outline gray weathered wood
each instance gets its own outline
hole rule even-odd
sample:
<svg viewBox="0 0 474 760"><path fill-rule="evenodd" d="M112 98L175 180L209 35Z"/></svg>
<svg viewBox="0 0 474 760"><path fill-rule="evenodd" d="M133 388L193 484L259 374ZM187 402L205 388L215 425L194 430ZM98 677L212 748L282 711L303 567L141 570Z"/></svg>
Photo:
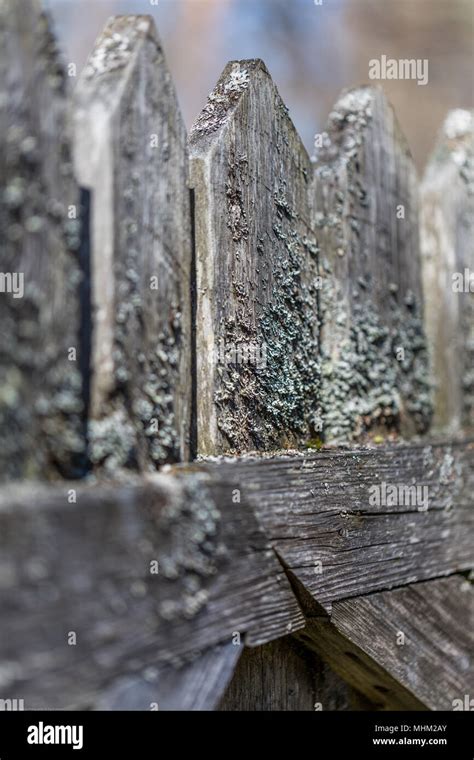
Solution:
<svg viewBox="0 0 474 760"><path fill-rule="evenodd" d="M373 595L340 601L334 604L330 622L313 620L310 629L303 634L306 643L315 648L348 682L379 704L379 709L413 709L454 710L458 700L465 705L465 695L472 695L474 686L474 670L472 665L474 604L472 584L461 576L452 576Z"/></svg>
<svg viewBox="0 0 474 760"><path fill-rule="evenodd" d="M296 455L285 458L245 458L232 463L219 465L219 471L231 480L242 483L243 494L250 500L269 539L288 571L320 605L329 611L334 601L444 575L472 567L474 561L473 542L474 444L411 445L334 451L326 450L314 455ZM419 503L414 499L415 492L397 491L398 503L373 505L376 485L384 483L388 486L407 487L425 487L427 491L418 491Z"/></svg>
<svg viewBox="0 0 474 760"><path fill-rule="evenodd" d="M232 451L265 450L306 440L312 437L317 415L317 392L319 383L317 283L317 246L311 227L310 187L311 163L264 64L256 59L229 63L190 133L191 181L195 195L197 291L197 395L198 451L204 455Z"/></svg>
<svg viewBox="0 0 474 760"><path fill-rule="evenodd" d="M379 711L388 710L407 710L414 711L426 709L426 706L395 679L375 660L345 637L341 636L328 617L326 618L313 616L299 637L303 645L318 654L346 683L351 685L357 693L364 694L369 701L370 709Z"/></svg>
<svg viewBox="0 0 474 760"><path fill-rule="evenodd" d="M0 613L2 634L0 638L0 684L2 699L21 695L27 708L99 707L100 697L111 702L120 697L120 679L146 679L147 669L169 665L177 669L190 666L204 651L217 644L231 642L237 632L245 643L255 646L301 628L304 620L282 569L244 498L237 502L236 486L219 477L214 481L205 474L191 471L184 475L153 475L148 480L115 487L74 485L51 487L21 485L0 490ZM228 656L211 656L207 666L228 669ZM189 671L191 682L200 675L199 663ZM173 698L161 690L158 702ZM186 680L178 671L176 688ZM68 643L68 634L75 634L75 644Z"/></svg>
<svg viewBox="0 0 474 760"><path fill-rule="evenodd" d="M245 649L219 707L223 711L337 711L355 709L360 707L359 695L343 681L313 652L303 647L292 637L285 637L257 648Z"/></svg>
<svg viewBox="0 0 474 760"><path fill-rule="evenodd" d="M80 274L76 254L80 243L79 197L73 174L69 136L65 117L66 75L60 62L48 22L36 0L6 0L0 4L0 173L2 184L0 195L0 479L27 477L57 477L58 473L78 476L85 441L82 416L84 409L81 386L79 331L79 298Z"/></svg>
<svg viewBox="0 0 474 760"><path fill-rule="evenodd" d="M412 433L426 431L430 423L431 403L426 345L423 328L418 223L418 189L415 168L405 140L381 88L365 87L344 92L329 116L327 131L317 138L318 149L315 158L314 218L321 259L322 420L325 440L346 441L400 432L406 437Z"/></svg>
<svg viewBox="0 0 474 760"><path fill-rule="evenodd" d="M118 678L138 678L147 667L183 667L207 649L240 635L245 645L256 646L302 628L303 617L273 552L277 553L298 598L310 615L328 615L340 600L472 568L473 443L450 445L412 446L344 451L321 451L319 455L253 458L176 467L174 472L133 480L124 486L10 486L0 492L0 606L2 622L0 661L7 663L2 692L12 697L21 692L32 706L96 704L105 683L114 684ZM428 511L420 511L413 504L370 505L369 488L376 483L398 484L403 483L428 486ZM226 667L227 658L210 657L216 668ZM66 636L76 631L77 646L68 646ZM158 562L158 575L152 573L152 562Z"/></svg>
<svg viewBox="0 0 474 760"><path fill-rule="evenodd" d="M221 698L233 674L235 666L243 649L230 642L213 646L190 662L179 668L160 664L156 667L149 665L142 675L119 677L105 688L98 698L97 708L101 710L193 710L217 710Z"/></svg>
<svg viewBox="0 0 474 760"><path fill-rule="evenodd" d="M421 231L424 293L425 291L425 318L435 382L434 428L439 432L454 434L462 430L474 429L474 155L474 112L459 109L449 112L421 186Z"/></svg>
<svg viewBox="0 0 474 760"><path fill-rule="evenodd" d="M90 444L92 462L111 471L123 466L151 470L161 463L186 458L189 448L191 389L190 269L192 256L186 132L153 20L145 15L112 18L98 40L75 91L75 163L80 183L92 191L92 236L93 326Z"/></svg>

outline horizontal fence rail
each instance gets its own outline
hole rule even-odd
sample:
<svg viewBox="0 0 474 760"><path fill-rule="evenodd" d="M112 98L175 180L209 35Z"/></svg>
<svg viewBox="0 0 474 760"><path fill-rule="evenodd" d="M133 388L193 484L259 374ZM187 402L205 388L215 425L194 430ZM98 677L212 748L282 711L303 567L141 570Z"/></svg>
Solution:
<svg viewBox="0 0 474 760"><path fill-rule="evenodd" d="M272 458L250 458L227 463L190 465L124 485L92 486L73 484L46 486L9 485L0 492L0 528L3 577L0 606L10 612L1 625L6 634L0 645L0 659L11 663L11 679L4 685L8 696L23 692L31 707L64 705L65 693L71 706L96 703L104 683L120 682L125 667L138 682L147 668L174 667L177 671L217 645L216 661L233 662L241 644L256 646L299 631L316 617L325 632L322 638L317 627L314 647L322 646L326 631L344 600L391 598L389 590L432 578L435 591L440 577L473 567L471 498L474 473L474 442L453 446L408 446ZM396 705L435 704L426 670L424 682L407 682L411 696L404 701L395 689ZM424 484L425 492L392 493L400 472ZM467 671L444 692L443 707L459 696L453 687L471 688ZM152 686L144 688L165 708L170 703L157 675ZM469 655L470 626L465 627L459 647L464 659ZM374 684L369 681L362 689L357 678L354 684L373 698ZM466 590L459 598L466 605L473 592L465 579ZM17 651L25 653L21 664L12 658ZM431 581L412 588L429 591ZM67 637L72 631L75 644L70 646ZM376 661L385 668L385 659L381 654ZM52 647L49 659L39 655Z"/></svg>

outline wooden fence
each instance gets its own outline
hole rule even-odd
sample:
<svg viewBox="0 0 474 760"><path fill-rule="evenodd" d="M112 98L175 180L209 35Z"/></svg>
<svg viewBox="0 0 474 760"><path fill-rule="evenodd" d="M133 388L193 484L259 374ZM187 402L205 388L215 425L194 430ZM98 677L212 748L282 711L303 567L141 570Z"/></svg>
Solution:
<svg viewBox="0 0 474 760"><path fill-rule="evenodd" d="M420 187L407 144L381 88L362 87L344 92L336 103L312 158L308 156L265 65L257 59L227 65L188 138L153 20L142 15L111 19L74 88L59 59L53 36L36 0L0 3L0 211L2 286L0 303L0 699L5 707L22 698L26 709L220 709L224 710L463 709L474 694L472 655L473 594L469 572L473 566L474 410L473 337L474 115L462 109L449 113Z"/></svg>

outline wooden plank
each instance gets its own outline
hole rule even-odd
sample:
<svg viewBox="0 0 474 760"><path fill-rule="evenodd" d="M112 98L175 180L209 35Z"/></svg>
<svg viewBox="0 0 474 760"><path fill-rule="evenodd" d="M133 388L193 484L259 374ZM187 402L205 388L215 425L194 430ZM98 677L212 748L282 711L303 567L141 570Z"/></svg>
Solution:
<svg viewBox="0 0 474 760"><path fill-rule="evenodd" d="M344 92L330 113L326 132L317 137L314 198L316 231L321 252L321 320L322 375L321 398L323 433L326 441L364 440L368 437L392 437L400 433L405 437L426 431L430 423L431 407L427 353L422 321L422 298L418 230L418 189L415 168L406 142L381 88L364 87Z"/></svg>
<svg viewBox="0 0 474 760"><path fill-rule="evenodd" d="M421 187L421 231L423 274L425 297L425 320L435 381L435 407L433 423L435 431L451 434L474 429L474 251L472 242L474 234L474 112L458 109L448 114L432 157L427 167Z"/></svg>
<svg viewBox="0 0 474 760"><path fill-rule="evenodd" d="M69 136L65 115L67 77L59 60L54 39L38 2L30 0L21 3L5 0L0 7L0 174L2 181L0 200L1 267L0 280L0 480L27 477L53 478L63 475L79 477L82 469L85 443L80 365L81 360L79 291L80 275L77 254L80 243L80 214L78 190L73 175Z"/></svg>
<svg viewBox="0 0 474 760"><path fill-rule="evenodd" d="M360 696L344 682L312 651L304 647L291 635L259 647L245 649L229 685L219 706L220 711L337 711L361 708Z"/></svg>
<svg viewBox="0 0 474 760"><path fill-rule="evenodd" d="M442 710L465 709L465 695L471 695L474 687L474 670L472 666L474 607L472 584L461 576L453 576L389 591L334 603L330 622L314 621L311 630L304 634L306 642L310 644L334 666L341 675L370 698L380 702L380 709L423 709Z"/></svg>
<svg viewBox="0 0 474 760"><path fill-rule="evenodd" d="M220 700L233 674L235 666L241 654L241 649L230 642L216 645L180 668L158 664L158 667L149 666L141 676L119 677L102 692L99 698L97 708L101 710L172 710L187 711L192 710L207 711L217 709Z"/></svg>
<svg viewBox="0 0 474 760"><path fill-rule="evenodd" d="M312 617L299 637L303 645L318 654L336 674L360 694L364 694L369 701L370 709L380 711L393 711L404 710L417 711L426 709L425 705L398 682L376 661L345 637L341 636L329 618L317 617Z"/></svg>
<svg viewBox="0 0 474 760"><path fill-rule="evenodd" d="M316 425L319 376L318 349L318 276L317 245L312 229L310 197L311 163L264 63L258 60L229 62L190 134L191 182L195 192L197 305L196 339L197 345L198 451L206 455L230 451L267 450L310 439Z"/></svg>
<svg viewBox="0 0 474 760"><path fill-rule="evenodd" d="M326 450L316 454L269 458L250 457L219 465L219 471L228 478L242 484L242 492L251 503L268 537L290 576L297 580L318 604L328 611L336 600L366 594L444 575L471 568L474 562L473 543L474 443L459 444L409 445L334 451ZM207 465L212 473L214 465Z"/></svg>
<svg viewBox="0 0 474 760"><path fill-rule="evenodd" d="M155 475L146 480L111 487L18 485L0 490L0 611L2 634L0 639L1 685L2 699L22 695L26 709L47 708L97 707L102 697L106 704L120 703L121 678L145 679L149 668L170 666L176 669L176 685L159 694L158 701L170 705L187 681L182 671L213 646L232 642L236 632L244 644L255 646L303 627L303 617L282 570L245 499L237 502L236 486L226 480L191 471L184 475ZM229 672L229 656L204 657L205 672ZM202 677L199 663L189 669L190 684ZM219 699L217 685L208 699Z"/></svg>
<svg viewBox="0 0 474 760"><path fill-rule="evenodd" d="M99 38L75 90L75 164L80 183L92 191L92 234L93 328L90 442L92 463L112 472L121 467L154 470L160 463L185 459L189 453L191 390L190 272L192 255L190 202L188 182L187 136L170 76L152 18L147 16L128 16L112 18Z"/></svg>
<svg viewBox="0 0 474 760"><path fill-rule="evenodd" d="M231 673L230 655L213 651L214 646L238 640L253 647L301 629L304 621L294 594L310 619L323 615L325 624L341 600L467 569L473 566L472 537L473 443L328 451L309 456L263 457L176 467L169 473L128 480L127 485L94 486L72 483L50 487L29 484L6 487L0 492L0 589L2 692L7 699L22 695L29 707L101 706L147 700L159 682L153 676L149 690L144 673L157 668L166 687L157 702L174 705L188 682L197 684L208 673ZM422 484L428 488L428 510L413 503L370 504L371 486L401 484ZM378 679L378 662L367 652L365 664ZM400 689L394 704L405 705L407 686ZM222 695L215 688L209 692L210 704ZM366 692L354 683L373 702L381 691ZM76 643L68 644L69 635L74 634ZM191 703L198 690L188 692Z"/></svg>

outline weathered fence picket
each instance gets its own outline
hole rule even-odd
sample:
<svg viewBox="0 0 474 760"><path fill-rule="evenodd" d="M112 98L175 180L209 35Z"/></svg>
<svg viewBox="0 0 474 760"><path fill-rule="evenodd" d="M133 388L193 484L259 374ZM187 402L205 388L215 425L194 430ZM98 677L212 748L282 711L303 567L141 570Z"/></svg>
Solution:
<svg viewBox="0 0 474 760"><path fill-rule="evenodd" d="M418 219L418 191L415 168L405 140L381 88L364 87L345 92L336 103L330 115L326 132L316 136L315 177L315 225L321 252L322 386L322 411L325 440L340 442L401 432L405 436L428 431L431 408L426 345L423 331Z"/></svg>
<svg viewBox="0 0 474 760"><path fill-rule="evenodd" d="M121 467L155 469L160 463L188 458L190 442L191 408L191 329L190 318L191 226L186 133L160 43L152 20L144 16L113 18L99 38L76 88L74 99L75 141L75 162L80 183L92 192L91 262L93 310L91 404L89 432L91 461L111 472Z"/></svg>
<svg viewBox="0 0 474 760"><path fill-rule="evenodd" d="M191 180L195 194L197 290L198 294L196 331L198 452L205 455L229 451L266 450L300 444L313 437L317 414L319 378L318 339L318 275L317 244L312 229L309 187L312 165L265 65L259 60L229 62L191 132Z"/></svg>
<svg viewBox="0 0 474 760"><path fill-rule="evenodd" d="M66 75L57 55L56 44L37 2L33 0L21 4L8 0L0 5L0 173L3 187L0 196L1 257L0 334L0 479L27 477L57 477L59 473L80 477L85 443L83 418L84 410L80 365L80 273L77 255L80 244L79 193L74 179L66 117Z"/></svg>
<svg viewBox="0 0 474 760"><path fill-rule="evenodd" d="M429 340L435 389L435 406L433 427L438 433L453 434L474 429L474 174L474 113L460 109L449 113L421 185L422 249L426 327Z"/></svg>
<svg viewBox="0 0 474 760"><path fill-rule="evenodd" d="M6 481L0 489L0 700L23 696L27 708L160 709L448 709L474 689L468 653L472 647L472 587L466 576L473 566L474 443L467 436L472 427L472 292L452 290L450 279L472 267L472 114L451 113L422 185L422 266L420 262L417 180L408 148L381 90L365 87L343 93L334 108L312 164L262 61L234 61L227 66L187 139L154 21L144 15L113 18L99 38L70 102L76 182L70 155L65 78L37 0L26 0L28 12L9 0L0 5L0 172L5 181L0 197L2 286L13 285L13 272L24 272L24 298L0 292L0 478ZM423 312L423 279L426 328L436 383L432 397ZM434 433L455 434L450 441L428 437L434 400ZM85 478L89 458L95 471Z"/></svg>

